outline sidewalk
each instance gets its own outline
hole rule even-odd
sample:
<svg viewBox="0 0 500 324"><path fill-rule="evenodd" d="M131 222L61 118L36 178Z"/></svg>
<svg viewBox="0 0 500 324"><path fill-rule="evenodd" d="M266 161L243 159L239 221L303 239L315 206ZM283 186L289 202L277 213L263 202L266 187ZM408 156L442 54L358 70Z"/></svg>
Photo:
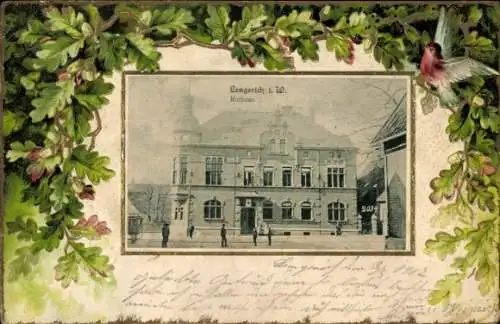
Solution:
<svg viewBox="0 0 500 324"><path fill-rule="evenodd" d="M239 236L230 236L227 238L228 244L228 248L243 249L251 249L255 248L262 249L312 249L316 250L327 249L350 250L366 250L379 251L384 250L385 244L385 239L381 236L368 236L364 235L348 236L311 236L307 237L301 236L296 237L290 236L280 236L272 237L272 246L268 245L267 237L263 236L259 236L255 247L251 236ZM220 238L216 237L205 237L201 240L193 237L193 240L185 239L170 240L168 243L168 248L221 248ZM161 238L157 239L140 239L134 244L128 243L128 248L161 248Z"/></svg>

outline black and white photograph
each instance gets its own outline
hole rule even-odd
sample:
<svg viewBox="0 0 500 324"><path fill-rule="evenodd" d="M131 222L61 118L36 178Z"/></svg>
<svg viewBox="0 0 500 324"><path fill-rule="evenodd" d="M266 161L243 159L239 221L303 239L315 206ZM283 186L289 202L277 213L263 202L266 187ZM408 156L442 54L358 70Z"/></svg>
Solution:
<svg viewBox="0 0 500 324"><path fill-rule="evenodd" d="M412 113L411 77L405 74L295 73L272 74L268 73L169 72L152 74L128 72L123 75L123 194L124 252L159 253L216 251L223 254L227 251L256 252L370 252L410 251L413 233L411 200L412 176Z"/></svg>

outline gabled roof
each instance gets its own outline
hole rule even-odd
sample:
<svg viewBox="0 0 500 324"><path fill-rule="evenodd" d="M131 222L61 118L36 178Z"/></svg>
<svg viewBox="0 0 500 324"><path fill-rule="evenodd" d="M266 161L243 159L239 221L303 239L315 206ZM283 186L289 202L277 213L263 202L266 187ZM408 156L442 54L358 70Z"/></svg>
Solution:
<svg viewBox="0 0 500 324"><path fill-rule="evenodd" d="M274 120L276 114L272 112L225 111L205 122L202 126L202 142L205 144L230 145L236 143L243 145L259 145L260 141L260 135L269 129L268 125ZM290 112L288 113L283 113L280 117L282 121L286 123L289 131L295 135L296 142L304 146L325 147L354 147L348 136L339 136L333 134L320 125L313 123L309 117L296 112Z"/></svg>
<svg viewBox="0 0 500 324"><path fill-rule="evenodd" d="M400 100L398 104L371 142L373 144L383 141L395 135L405 133L406 131L406 93Z"/></svg>

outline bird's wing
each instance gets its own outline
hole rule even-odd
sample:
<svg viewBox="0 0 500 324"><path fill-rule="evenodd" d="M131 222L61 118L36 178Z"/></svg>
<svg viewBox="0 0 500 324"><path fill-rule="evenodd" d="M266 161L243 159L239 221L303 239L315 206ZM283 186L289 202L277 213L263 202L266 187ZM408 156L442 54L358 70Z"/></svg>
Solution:
<svg viewBox="0 0 500 324"><path fill-rule="evenodd" d="M454 21L452 13L446 10L444 6L440 8L440 13L436 30L434 38L434 42L439 44L441 47L441 54L443 58L447 58L452 57L452 48L456 34L456 32L454 29Z"/></svg>
<svg viewBox="0 0 500 324"><path fill-rule="evenodd" d="M471 58L465 57L458 57L450 59L444 61L445 68L446 78L450 83L454 83L465 80L475 75L485 76L500 75L499 72L491 68L486 65Z"/></svg>

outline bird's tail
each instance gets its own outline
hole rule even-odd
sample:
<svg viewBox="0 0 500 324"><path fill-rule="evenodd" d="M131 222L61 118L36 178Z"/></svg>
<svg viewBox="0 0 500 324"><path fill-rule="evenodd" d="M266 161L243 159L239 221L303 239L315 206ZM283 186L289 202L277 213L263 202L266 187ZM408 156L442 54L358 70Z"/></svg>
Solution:
<svg viewBox="0 0 500 324"><path fill-rule="evenodd" d="M450 85L446 86L447 85L438 87L438 93L440 98L440 102L441 106L448 107L450 107L458 104L459 103L459 99L458 97L453 90Z"/></svg>

